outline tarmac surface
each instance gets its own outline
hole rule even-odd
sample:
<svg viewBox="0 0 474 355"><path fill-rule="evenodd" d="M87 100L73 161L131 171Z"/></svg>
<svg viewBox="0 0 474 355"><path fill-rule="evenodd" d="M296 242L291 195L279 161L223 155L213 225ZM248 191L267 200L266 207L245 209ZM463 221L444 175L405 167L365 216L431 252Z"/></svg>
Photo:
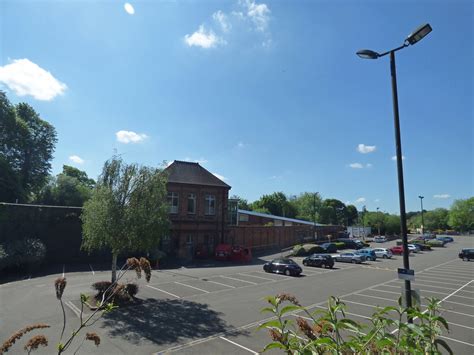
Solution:
<svg viewBox="0 0 474 355"><path fill-rule="evenodd" d="M120 308L104 316L79 336L67 353L73 353L80 344L86 332L96 332L102 340L98 348L90 341L85 341L78 353L127 354L177 353L182 354L258 354L270 340L267 331L256 329L270 315L259 312L266 304L264 297L281 293L295 294L301 304L313 310L324 308L329 296L338 296L345 302L352 319L366 324L378 306L395 305L403 287L403 282L397 278L397 268L402 267L402 256L395 256L391 259L364 263L359 265L337 262L332 270L302 266L301 258L294 258L303 268L303 276L295 277L265 273L262 268L263 263L282 254L278 253L255 259L252 264L240 265L210 262L184 268L153 271L150 283L139 279L140 290L137 296L144 301L139 304ZM68 282L64 295L67 322L65 334L69 334L79 325L80 307L80 293L93 294L90 286L93 282L110 279L110 271L97 265L84 265L81 271L72 271L70 265L58 265L43 276L25 275L23 280L0 284L0 338L2 342L18 329L33 323L48 323L51 328L31 333L15 345L9 353L24 353L23 346L32 335L43 334L50 338L49 348L39 349L37 353L54 354L62 326L62 311L54 291L54 279L64 275ZM416 271L412 288L419 291L424 307L426 297L435 297L441 300L442 314L447 320L451 330L441 337L452 347L455 354L474 354L474 263L460 261L458 254L461 248L474 247L474 237L455 237L455 241L446 246L410 256L410 267ZM135 282L135 272L128 272L122 281ZM392 246L395 242L372 244L381 247ZM91 314L91 310L84 310L83 319ZM288 316L294 319L297 314Z"/></svg>

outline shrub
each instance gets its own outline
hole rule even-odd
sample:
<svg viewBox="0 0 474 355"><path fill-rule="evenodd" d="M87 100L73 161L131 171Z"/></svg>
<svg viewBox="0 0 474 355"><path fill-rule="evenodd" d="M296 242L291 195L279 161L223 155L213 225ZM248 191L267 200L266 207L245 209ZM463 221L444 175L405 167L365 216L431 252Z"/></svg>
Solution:
<svg viewBox="0 0 474 355"><path fill-rule="evenodd" d="M305 251L303 247L303 245L295 245L293 248L292 255L295 256L301 256L305 255Z"/></svg>
<svg viewBox="0 0 474 355"><path fill-rule="evenodd" d="M0 270L4 269L8 264L8 254L6 250L3 245L0 244Z"/></svg>
<svg viewBox="0 0 474 355"><path fill-rule="evenodd" d="M29 239L17 240L14 241L6 247L6 252L7 256L5 262L6 263L5 267L15 266L17 267L24 266L29 267L40 264L44 259L46 255L46 247L43 242L38 239L32 238L27 238Z"/></svg>
<svg viewBox="0 0 474 355"><path fill-rule="evenodd" d="M432 247L444 247L444 243L442 241L433 239L431 240L429 240L425 243L428 245Z"/></svg>
<svg viewBox="0 0 474 355"><path fill-rule="evenodd" d="M95 290L97 291L96 298L102 298L102 297L106 291L112 284L110 281L101 281L94 283L91 287Z"/></svg>
<svg viewBox="0 0 474 355"><path fill-rule="evenodd" d="M343 242L336 242L333 244L335 244L337 249L340 250L345 248L345 243Z"/></svg>
<svg viewBox="0 0 474 355"><path fill-rule="evenodd" d="M313 245L308 248L305 248L306 252L307 250L307 255L310 255L316 253L323 253L324 251L325 250L321 247L317 245Z"/></svg>
<svg viewBox="0 0 474 355"><path fill-rule="evenodd" d="M133 298L134 297L135 297L139 290L139 286L135 283L129 283L125 285L125 290L128 295Z"/></svg>
<svg viewBox="0 0 474 355"><path fill-rule="evenodd" d="M121 284L116 284L115 287L111 288L112 283L109 281L101 281L94 283L91 287L98 292L94 297L98 300L102 299L103 295L107 291L106 297L111 294L114 302L121 303L131 301L135 297L139 290L139 286L135 283Z"/></svg>

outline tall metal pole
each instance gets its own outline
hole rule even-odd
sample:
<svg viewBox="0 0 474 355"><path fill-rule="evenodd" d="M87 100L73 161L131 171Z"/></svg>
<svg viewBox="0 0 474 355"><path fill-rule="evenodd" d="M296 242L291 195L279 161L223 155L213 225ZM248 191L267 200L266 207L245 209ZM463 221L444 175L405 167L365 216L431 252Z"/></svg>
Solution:
<svg viewBox="0 0 474 355"><path fill-rule="evenodd" d="M316 237L316 193L314 193L313 196L313 237L316 241L317 238Z"/></svg>
<svg viewBox="0 0 474 355"><path fill-rule="evenodd" d="M403 249L403 265L405 269L409 269L409 254L407 238L406 216L404 186L403 171L402 156L401 139L399 117L398 97L396 72L395 53L392 49L390 53L391 81L392 85L393 105L396 148L397 168L398 175L399 195L401 230ZM405 280L405 292L407 307L412 307L411 288L411 284L410 280ZM413 324L413 319L409 317L408 322Z"/></svg>
<svg viewBox="0 0 474 355"><path fill-rule="evenodd" d="M424 235L424 223L423 206L423 200L424 196L419 196L421 204L421 215L422 223L421 230L421 234Z"/></svg>

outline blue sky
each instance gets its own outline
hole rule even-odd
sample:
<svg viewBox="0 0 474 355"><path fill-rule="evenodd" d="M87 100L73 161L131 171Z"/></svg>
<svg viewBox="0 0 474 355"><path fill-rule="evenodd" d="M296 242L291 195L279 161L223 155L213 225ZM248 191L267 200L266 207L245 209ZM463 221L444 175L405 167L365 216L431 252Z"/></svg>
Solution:
<svg viewBox="0 0 474 355"><path fill-rule="evenodd" d="M164 161L181 160L199 161L210 171L224 177L232 187L231 192L252 201L263 194L280 191L290 194L316 190L326 198L332 197L371 209L398 212L398 198L391 89L388 57L373 61L359 59L354 52L363 48L383 51L402 44L406 36L421 23L429 22L434 30L423 41L398 53L397 65L407 210L418 210L418 196L423 193L425 208L449 207L454 199L473 196L473 7L469 1L275 1L264 0L133 1L126 7L124 1L41 1L1 0L0 5L0 85L12 102L27 101L58 130L58 139L52 171L57 174L64 164L74 165L96 178L104 161L116 151L127 161L156 166Z"/></svg>

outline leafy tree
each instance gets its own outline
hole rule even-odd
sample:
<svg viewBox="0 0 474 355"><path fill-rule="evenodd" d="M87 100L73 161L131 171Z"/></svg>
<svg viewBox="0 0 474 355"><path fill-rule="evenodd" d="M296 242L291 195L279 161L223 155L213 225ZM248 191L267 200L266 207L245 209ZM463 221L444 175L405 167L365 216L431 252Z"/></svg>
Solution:
<svg viewBox="0 0 474 355"><path fill-rule="evenodd" d="M116 267L118 255L126 252L147 251L157 247L161 237L169 232L168 207L166 200L166 178L162 170L148 167L140 167L136 164L125 164L120 158L114 157L105 163L91 199L85 203L81 218L83 223L83 239L82 248L89 251L105 248L110 248L112 255L112 282L116 281Z"/></svg>
<svg viewBox="0 0 474 355"><path fill-rule="evenodd" d="M460 231L466 231L474 229L474 197L470 197L472 198L455 200L450 209L449 214L449 218L448 222L450 226Z"/></svg>
<svg viewBox="0 0 474 355"><path fill-rule="evenodd" d="M24 198L24 192L20 185L20 182L18 176L11 168L7 161L0 156L0 201L5 202L15 202L17 199L21 202Z"/></svg>
<svg viewBox="0 0 474 355"><path fill-rule="evenodd" d="M400 216L391 214L385 214L384 217L384 230L381 232L383 233L391 235L396 234L400 234L400 226L401 222L400 220Z"/></svg>
<svg viewBox="0 0 474 355"><path fill-rule="evenodd" d="M319 222L325 224L342 225L347 223L346 217L347 213L345 204L339 200L335 199L325 199L322 204L320 211L320 217Z"/></svg>
<svg viewBox="0 0 474 355"><path fill-rule="evenodd" d="M282 192L275 192L269 195L264 195L258 200L252 203L252 210L257 211L257 209L265 209L274 215L292 218L296 217L296 210L293 205L289 202L287 196Z"/></svg>
<svg viewBox="0 0 474 355"><path fill-rule="evenodd" d="M95 185L95 181L93 179L89 178L86 172L78 169L74 167L66 165L63 165L63 170L62 174L71 177L76 178L79 182L92 189Z"/></svg>
<svg viewBox="0 0 474 355"><path fill-rule="evenodd" d="M15 106L11 105L4 93L0 91L0 157L7 163L18 179L21 189L27 194L37 192L43 187L47 180L48 174L51 168L51 164L52 156L57 139L54 127L42 119L31 106L25 103L21 103Z"/></svg>
<svg viewBox="0 0 474 355"><path fill-rule="evenodd" d="M322 203L322 199L319 193L304 192L298 196L290 200L290 202L296 210L296 218L306 220L308 221L319 220L319 211L321 207Z"/></svg>
<svg viewBox="0 0 474 355"><path fill-rule="evenodd" d="M424 229L427 230L448 229L448 218L449 210L442 208L438 208L431 211L424 211L423 215L424 223ZM419 228L422 224L422 220L421 213L418 213L410 218L408 221L408 225L410 229L414 229Z"/></svg>
<svg viewBox="0 0 474 355"><path fill-rule="evenodd" d="M347 205L346 208L346 216L348 225L352 225L358 222L358 213L357 208L353 205Z"/></svg>
<svg viewBox="0 0 474 355"><path fill-rule="evenodd" d="M244 210L250 210L251 208L247 200L240 197L236 195L234 195L229 198L232 199L238 200L238 208Z"/></svg>

